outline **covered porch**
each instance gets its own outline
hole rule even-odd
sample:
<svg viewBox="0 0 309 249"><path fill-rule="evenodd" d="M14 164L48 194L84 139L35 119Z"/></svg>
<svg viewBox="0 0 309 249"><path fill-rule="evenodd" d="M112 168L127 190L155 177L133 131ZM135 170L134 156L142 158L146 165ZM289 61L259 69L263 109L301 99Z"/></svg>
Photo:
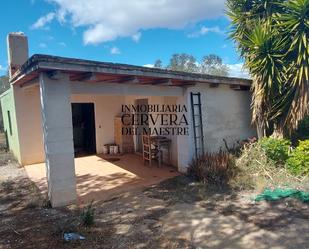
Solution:
<svg viewBox="0 0 309 249"><path fill-rule="evenodd" d="M78 204L88 203L93 200L106 200L111 198L120 193L148 186L178 175L177 169L165 165L160 168L155 164L150 167L143 164L140 156L133 154L125 154L125 155L109 157L100 154L98 155L94 155L75 158L75 166L76 184L77 200ZM43 194L47 194L46 163L39 163L25 166L26 173Z"/></svg>
<svg viewBox="0 0 309 249"><path fill-rule="evenodd" d="M119 145L120 154L116 156L118 160L113 162L103 159L101 155L105 144L119 143L116 141L116 133L121 133L115 124L115 117L121 117L123 113L123 106L137 105L141 103L145 105L186 105L189 110L189 97L182 85L193 85L181 76L177 79L167 78L168 74L159 75L156 71L137 67L131 67L99 63L91 64L69 59L39 57L28 60L39 64L42 70L23 75L13 85L16 98L16 113L21 119L17 120L20 137L21 162L25 166L29 176L41 189L46 191L53 206L61 206L77 201L88 201L92 199L105 199L112 194L140 186L146 186L176 175L178 171L184 172L194 146L189 146L190 137L186 135L182 136L166 135L170 141L169 151L163 152L163 168L144 166L141 154L141 135L132 135L132 146L130 151L122 151ZM91 154L76 159L76 148L81 149L80 143L76 147L76 141L83 136L74 136L76 129L74 117L80 105L86 105L92 109L93 115L86 115L80 127L85 126L84 121L91 119L92 135L88 132L84 137L91 137L91 141L87 139L85 148L91 147ZM189 119L191 113L186 113Z"/></svg>

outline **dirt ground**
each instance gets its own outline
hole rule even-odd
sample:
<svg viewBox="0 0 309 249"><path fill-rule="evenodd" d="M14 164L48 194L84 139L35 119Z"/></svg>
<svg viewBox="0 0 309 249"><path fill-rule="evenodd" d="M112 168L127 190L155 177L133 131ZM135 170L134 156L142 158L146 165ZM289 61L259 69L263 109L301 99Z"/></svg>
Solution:
<svg viewBox="0 0 309 249"><path fill-rule="evenodd" d="M0 160L0 248L109 248L201 248L298 248L309 248L309 206L293 200L287 200L269 203L265 202L255 203L251 200L252 193L241 192L233 193L227 190L217 191L212 191L183 176L179 176L150 187L124 193L106 201L99 201L94 203L95 211L95 224L88 228L82 226L80 220L82 207L74 206L58 209L49 208L44 198L32 182L27 178L24 168L18 166L9 154L1 151ZM63 242L63 232L76 232L86 237L85 241Z"/></svg>

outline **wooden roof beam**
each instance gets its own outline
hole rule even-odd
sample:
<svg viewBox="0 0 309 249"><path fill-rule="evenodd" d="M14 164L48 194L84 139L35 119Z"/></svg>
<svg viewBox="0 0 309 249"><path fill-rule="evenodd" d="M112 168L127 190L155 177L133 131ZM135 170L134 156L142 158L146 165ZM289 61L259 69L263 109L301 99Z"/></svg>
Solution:
<svg viewBox="0 0 309 249"><path fill-rule="evenodd" d="M210 83L209 86L211 88L215 88L219 87L219 83Z"/></svg>
<svg viewBox="0 0 309 249"><path fill-rule="evenodd" d="M122 77L117 81L115 82L121 83L132 84L136 84L140 83L140 81L137 76L125 76L127 77Z"/></svg>
<svg viewBox="0 0 309 249"><path fill-rule="evenodd" d="M71 81L89 81L93 82L97 81L97 75L95 73L91 72L86 72L84 73L79 73L71 75L70 78Z"/></svg>
<svg viewBox="0 0 309 249"><path fill-rule="evenodd" d="M38 78L34 78L24 83L20 84L20 88L22 88L24 90L31 88L35 86L39 86L39 82Z"/></svg>
<svg viewBox="0 0 309 249"><path fill-rule="evenodd" d="M232 89L236 91L249 91L250 89L250 87L249 86L239 85L230 85L230 89Z"/></svg>
<svg viewBox="0 0 309 249"><path fill-rule="evenodd" d="M172 84L174 86L186 86L195 85L196 83L197 82L187 81L174 81L173 79Z"/></svg>
<svg viewBox="0 0 309 249"><path fill-rule="evenodd" d="M160 78L158 79L146 79L141 83L144 84L159 85L172 85L172 81L171 79L163 78L164 79Z"/></svg>
<svg viewBox="0 0 309 249"><path fill-rule="evenodd" d="M51 70L46 72L48 78L54 80L59 80L61 77L61 72L58 70Z"/></svg>

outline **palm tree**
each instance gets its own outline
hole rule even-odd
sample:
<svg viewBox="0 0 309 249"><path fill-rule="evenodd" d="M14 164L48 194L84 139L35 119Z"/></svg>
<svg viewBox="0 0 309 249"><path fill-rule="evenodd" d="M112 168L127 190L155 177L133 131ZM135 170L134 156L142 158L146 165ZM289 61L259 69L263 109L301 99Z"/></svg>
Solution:
<svg viewBox="0 0 309 249"><path fill-rule="evenodd" d="M230 36L236 43L241 56L245 62L245 66L249 71L253 79L252 89L253 93L252 101L253 117L252 121L257 125L259 136L265 135L267 130L274 130L274 134L283 135L285 131L289 133L293 130L296 129L299 123L309 111L309 103L308 80L309 70L308 66L309 54L309 0L227 0L227 7L228 9L227 13L231 20L231 31Z"/></svg>

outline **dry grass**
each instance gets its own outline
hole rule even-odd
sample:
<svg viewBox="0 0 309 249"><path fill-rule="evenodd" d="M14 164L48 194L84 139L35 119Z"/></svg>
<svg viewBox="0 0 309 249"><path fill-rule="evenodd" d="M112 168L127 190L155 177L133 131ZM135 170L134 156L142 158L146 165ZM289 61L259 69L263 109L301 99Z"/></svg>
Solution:
<svg viewBox="0 0 309 249"><path fill-rule="evenodd" d="M273 161L269 159L266 155L264 151L257 143L252 143L254 144L249 144L243 148L240 158L235 159L235 169L237 173L232 181L233 186L243 189L253 188L262 191L266 187L274 188L275 187L284 187L300 189L307 191L309 190L309 181L308 177L299 177L292 175L282 164L277 164Z"/></svg>
<svg viewBox="0 0 309 249"><path fill-rule="evenodd" d="M228 174L229 161L230 161L229 153L221 151L218 153L206 153L193 160L190 165L188 171L188 175L205 184L220 187L226 185L229 177Z"/></svg>

